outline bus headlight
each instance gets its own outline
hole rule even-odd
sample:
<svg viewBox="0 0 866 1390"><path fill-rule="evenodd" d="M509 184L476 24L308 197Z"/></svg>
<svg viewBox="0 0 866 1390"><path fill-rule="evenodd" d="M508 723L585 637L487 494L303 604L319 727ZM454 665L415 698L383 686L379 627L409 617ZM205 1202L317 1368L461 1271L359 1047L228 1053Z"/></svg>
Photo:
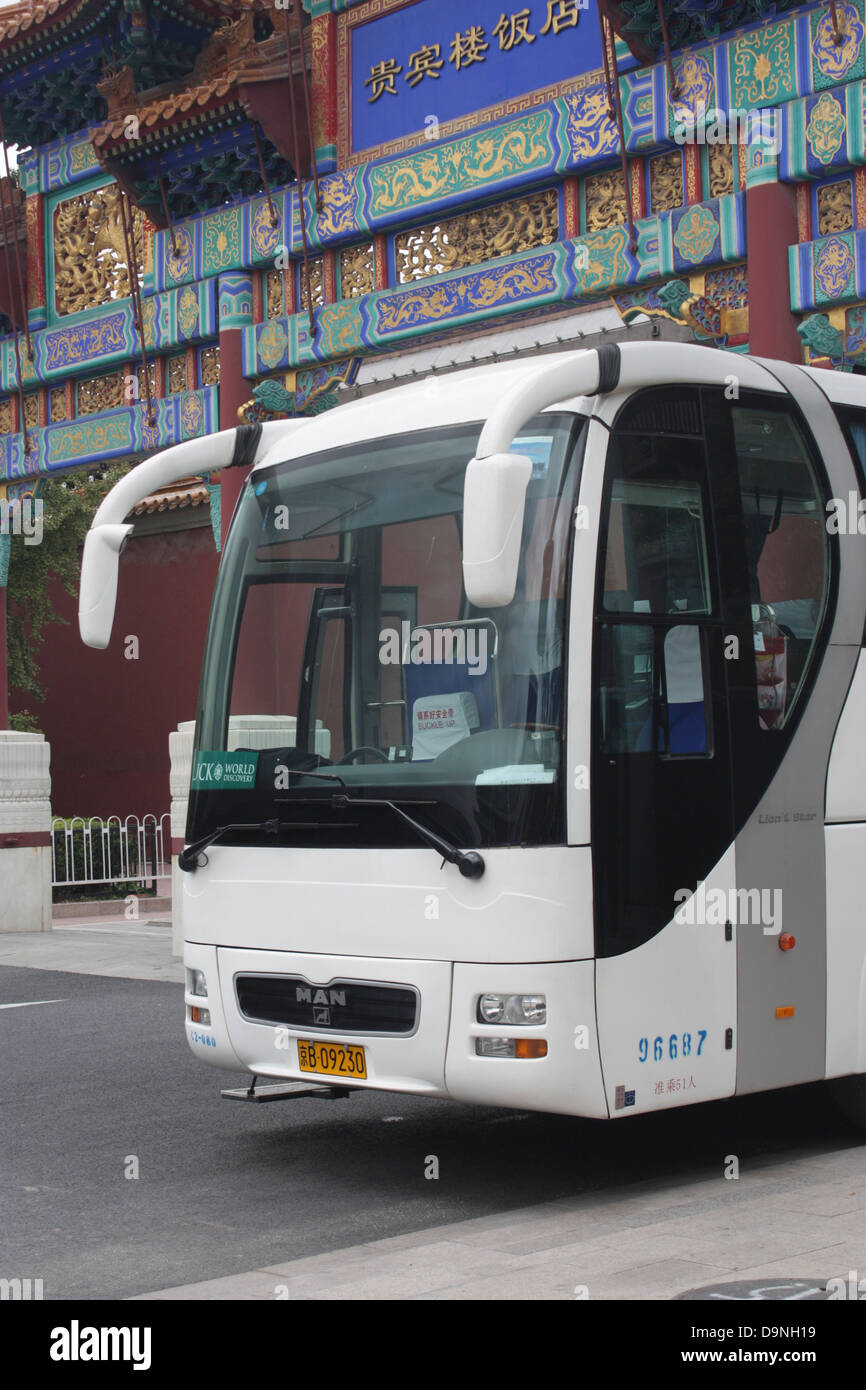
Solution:
<svg viewBox="0 0 866 1390"><path fill-rule="evenodd" d="M204 972L198 969L187 969L187 989L189 994L199 997L207 998L207 989L206 978Z"/></svg>
<svg viewBox="0 0 866 1390"><path fill-rule="evenodd" d="M541 995L485 993L479 997L477 1009L477 1022L489 1024L502 1023L512 1025L521 1025L525 1024L540 1025L546 1023L546 997Z"/></svg>

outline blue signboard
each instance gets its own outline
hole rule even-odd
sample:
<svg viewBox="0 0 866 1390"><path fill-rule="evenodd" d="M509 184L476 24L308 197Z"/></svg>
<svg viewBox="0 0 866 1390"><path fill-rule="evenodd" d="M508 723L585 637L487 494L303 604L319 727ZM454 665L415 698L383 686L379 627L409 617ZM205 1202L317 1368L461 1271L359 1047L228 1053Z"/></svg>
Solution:
<svg viewBox="0 0 866 1390"><path fill-rule="evenodd" d="M351 147L354 152L384 145L416 132L436 134L433 123L440 125L471 112L499 106L532 91L586 76L603 65L596 0L551 0L473 0L463 5L452 0L409 0L392 8L385 6L364 23L362 11L349 29L352 125Z"/></svg>

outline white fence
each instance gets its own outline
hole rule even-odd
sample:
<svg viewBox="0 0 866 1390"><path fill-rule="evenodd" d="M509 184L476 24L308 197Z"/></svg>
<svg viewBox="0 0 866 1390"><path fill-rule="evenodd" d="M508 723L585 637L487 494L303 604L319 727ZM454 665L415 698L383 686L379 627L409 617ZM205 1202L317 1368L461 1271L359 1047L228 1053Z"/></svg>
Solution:
<svg viewBox="0 0 866 1390"><path fill-rule="evenodd" d="M169 812L158 818L153 815L120 817L54 818L52 822L52 886L56 888L91 884L134 883L143 887L171 877L171 845Z"/></svg>

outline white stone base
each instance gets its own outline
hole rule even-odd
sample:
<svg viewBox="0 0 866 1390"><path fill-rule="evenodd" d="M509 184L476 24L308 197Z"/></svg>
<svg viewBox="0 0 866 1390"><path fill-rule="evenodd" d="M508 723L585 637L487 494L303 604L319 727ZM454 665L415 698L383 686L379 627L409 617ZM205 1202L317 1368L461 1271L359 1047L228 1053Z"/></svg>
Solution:
<svg viewBox="0 0 866 1390"><path fill-rule="evenodd" d="M0 848L0 932L45 932L52 930L51 848L47 846L33 847Z"/></svg>
<svg viewBox="0 0 866 1390"><path fill-rule="evenodd" d="M41 733L0 730L0 932L50 932L52 923L52 852L50 846L4 845L3 840L18 835L30 838L49 836L51 827L50 784L50 749Z"/></svg>

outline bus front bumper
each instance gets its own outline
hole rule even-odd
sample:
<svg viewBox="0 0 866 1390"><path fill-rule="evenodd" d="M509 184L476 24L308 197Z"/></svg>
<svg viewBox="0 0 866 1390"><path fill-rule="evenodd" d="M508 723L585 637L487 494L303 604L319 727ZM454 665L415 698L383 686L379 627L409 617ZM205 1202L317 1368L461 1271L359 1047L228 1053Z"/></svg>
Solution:
<svg viewBox="0 0 866 1390"><path fill-rule="evenodd" d="M447 1098L473 1103L607 1118L596 1036L593 961L506 965L323 955L217 947L187 942L185 947L187 1039L194 1054L222 1069L240 1069L266 1077ZM487 1024L478 1020L478 998L485 993L544 996L547 1016L543 1023ZM415 1011L399 1020L399 1034L387 1016L371 1017L362 1027L341 1024L359 991L407 1000L414 993ZM326 1074L309 1068L310 1057L321 1057L320 1044L330 1045L332 1065L336 1048L363 1049L361 1076L357 1053L349 1060L352 1070ZM524 1044L508 1057L510 1040Z"/></svg>

